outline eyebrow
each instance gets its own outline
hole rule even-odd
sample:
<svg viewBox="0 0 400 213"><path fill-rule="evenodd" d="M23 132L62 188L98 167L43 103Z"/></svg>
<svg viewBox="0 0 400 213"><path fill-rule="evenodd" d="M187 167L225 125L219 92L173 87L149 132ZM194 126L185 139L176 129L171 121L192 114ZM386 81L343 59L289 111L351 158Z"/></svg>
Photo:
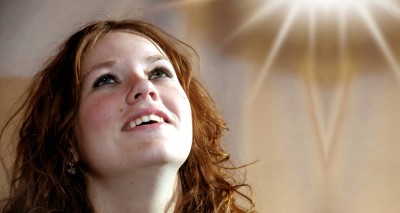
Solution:
<svg viewBox="0 0 400 213"><path fill-rule="evenodd" d="M117 62L115 61L104 61L106 62L102 62L94 65L89 69L89 73L90 72L97 69L105 67L111 67Z"/></svg>
<svg viewBox="0 0 400 213"><path fill-rule="evenodd" d="M111 67L115 65L116 61L112 60L113 61L107 61L99 63L94 65L90 68L88 73L86 73L83 77L83 79L85 79L87 75L91 73L93 71L102 68L107 68ZM145 62L150 64L156 62L156 61L165 60L169 61L169 60L166 56L156 54L158 55L152 55L145 58Z"/></svg>
<svg viewBox="0 0 400 213"><path fill-rule="evenodd" d="M111 67L117 62L115 61L106 61L104 62L103 62L93 65L86 74L83 75L82 79L86 79L87 76L95 70L99 69L100 68L104 68Z"/></svg>
<svg viewBox="0 0 400 213"><path fill-rule="evenodd" d="M106 61L94 65L89 69L90 71L88 72L101 68L106 68L111 67L117 62L115 61ZM163 55L153 55L145 58L145 62L148 63L153 63L160 60L170 60Z"/></svg>
<svg viewBox="0 0 400 213"><path fill-rule="evenodd" d="M149 56L145 58L146 63L153 63L160 60L165 60L169 61L169 60L166 56L162 55L151 55L153 56Z"/></svg>

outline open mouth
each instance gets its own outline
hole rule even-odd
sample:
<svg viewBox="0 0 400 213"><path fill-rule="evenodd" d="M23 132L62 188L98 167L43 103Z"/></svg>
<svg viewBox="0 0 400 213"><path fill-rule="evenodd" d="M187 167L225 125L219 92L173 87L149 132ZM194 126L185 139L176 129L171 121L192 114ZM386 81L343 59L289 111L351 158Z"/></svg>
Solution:
<svg viewBox="0 0 400 213"><path fill-rule="evenodd" d="M148 124L160 123L156 121L150 121L148 122L143 122L140 124L136 126L150 125Z"/></svg>
<svg viewBox="0 0 400 213"><path fill-rule="evenodd" d="M127 125L125 129L129 129L133 128L137 126L141 126L148 125L156 123L165 123L165 122L163 118L156 115L146 115L138 118L133 121L132 121Z"/></svg>

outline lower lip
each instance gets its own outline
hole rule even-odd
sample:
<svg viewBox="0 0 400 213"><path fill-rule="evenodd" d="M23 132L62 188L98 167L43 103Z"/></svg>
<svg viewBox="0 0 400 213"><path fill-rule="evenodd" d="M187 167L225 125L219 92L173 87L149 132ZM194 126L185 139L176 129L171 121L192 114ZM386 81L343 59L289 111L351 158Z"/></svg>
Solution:
<svg viewBox="0 0 400 213"><path fill-rule="evenodd" d="M129 132L136 131L151 130L158 129L165 125L168 125L168 123L155 123L151 124L144 125L138 126L136 126L132 128L126 130L124 130Z"/></svg>

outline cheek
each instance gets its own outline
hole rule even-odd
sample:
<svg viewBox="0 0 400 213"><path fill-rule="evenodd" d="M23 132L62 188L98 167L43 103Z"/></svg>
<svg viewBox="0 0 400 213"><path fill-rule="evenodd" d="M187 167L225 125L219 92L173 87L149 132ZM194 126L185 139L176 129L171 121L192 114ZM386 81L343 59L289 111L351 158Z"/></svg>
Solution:
<svg viewBox="0 0 400 213"><path fill-rule="evenodd" d="M112 94L107 96L95 97L89 97L91 99L83 100L79 109L79 116L78 120L79 124L78 125L81 130L81 137L86 138L89 136L94 136L90 134L98 134L99 130L111 128L110 127L113 123L114 117L118 114L120 114L121 107L118 106L118 101Z"/></svg>
<svg viewBox="0 0 400 213"><path fill-rule="evenodd" d="M91 167L95 167L95 163L99 156L104 156L104 150L109 150L113 147L109 147L110 144L106 144L100 145L99 138L106 140L110 138L118 127L118 122L117 117L120 113L119 100L115 95L110 95L106 96L92 97L82 100L79 110L79 116L77 120L76 130L78 146L79 158Z"/></svg>
<svg viewBox="0 0 400 213"><path fill-rule="evenodd" d="M191 106L189 101L186 95L185 95L183 96L182 97L181 102L182 102L181 106L183 106L182 109L183 107L182 111L184 112L184 115L187 119L189 123L190 121L190 126L192 122L192 117Z"/></svg>
<svg viewBox="0 0 400 213"><path fill-rule="evenodd" d="M180 91L176 92L174 97L173 100L175 104L176 109L175 109L181 121L182 121L185 128L191 131L192 127L192 119L191 106L188 98L185 92L184 92L182 88Z"/></svg>
<svg viewBox="0 0 400 213"><path fill-rule="evenodd" d="M181 129L185 129L186 130L190 128L191 129L192 124L192 120L191 107L187 96L183 89L178 84L177 86L166 88L159 90L162 95L162 99L163 103L165 106L167 108L173 113L177 116L181 124Z"/></svg>

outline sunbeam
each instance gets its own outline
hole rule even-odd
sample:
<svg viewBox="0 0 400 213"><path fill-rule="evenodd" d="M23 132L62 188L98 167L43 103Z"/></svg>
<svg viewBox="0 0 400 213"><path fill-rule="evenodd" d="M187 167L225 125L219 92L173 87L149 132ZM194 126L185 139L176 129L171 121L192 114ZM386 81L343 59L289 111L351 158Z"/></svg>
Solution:
<svg viewBox="0 0 400 213"><path fill-rule="evenodd" d="M356 9L360 11L374 37L388 59L392 67L399 73L399 68L395 59L379 30L376 25L372 20L369 13L366 9L365 6L371 3L374 0L323 0L325 1L317 0L283 0L281 1L271 1L265 2L259 11L233 32L230 38L235 37L251 25L258 22L260 18L265 16L271 13L284 3L293 5L291 10L287 13L287 17L274 42L270 52L267 56L263 66L250 94L250 101L255 96L267 74L281 46L286 37L288 31L290 30L293 20L299 9L307 9L309 16L309 46L312 60L314 60L315 38L315 27L316 11L319 9L333 9L338 10L341 29L338 30L341 32L340 37L340 51L341 55L345 48L346 48L344 42L346 36L344 31L346 19L344 17L346 16L346 12L350 12Z"/></svg>
<svg viewBox="0 0 400 213"><path fill-rule="evenodd" d="M256 79L256 81L252 89L251 89L247 103L251 103L253 101L261 87L263 82L267 76L270 70L270 68L274 61L282 45L285 40L290 29L298 12L299 7L295 4L290 10L283 24L280 29L278 34L274 42L270 52L267 56L263 66L259 74Z"/></svg>
<svg viewBox="0 0 400 213"><path fill-rule="evenodd" d="M400 68L398 63L385 39L380 30L374 19L372 17L366 8L362 5L361 4L359 8L358 6L358 11L360 15L363 19L373 37L384 55L386 60L387 60L399 82L400 82Z"/></svg>
<svg viewBox="0 0 400 213"><path fill-rule="evenodd" d="M316 71L316 42L317 38L316 29L316 7L309 7L308 10L308 56L306 60L306 64L304 70L305 76L307 80L306 82L307 88L307 93L310 105L310 112L316 131L321 151L323 155L323 159L326 159L327 148L328 146L328 141L325 132L326 126L325 126L323 109L320 98L318 94L318 87L317 83L315 69Z"/></svg>
<svg viewBox="0 0 400 213"><path fill-rule="evenodd" d="M346 29L347 25L346 18L346 14L342 9L338 14L338 20L337 18L338 24L338 34L339 52L339 62L340 64L344 63L346 47Z"/></svg>
<svg viewBox="0 0 400 213"><path fill-rule="evenodd" d="M313 7L329 8L342 7L350 7L361 2L365 2L365 0L295 0L295 2L300 4L306 7L312 6Z"/></svg>
<svg viewBox="0 0 400 213"><path fill-rule="evenodd" d="M276 0L268 2L268 4L264 4L249 18L237 28L232 32L230 34L225 40L223 43L224 44L230 43L231 41L250 27L260 22L261 19L264 18L273 12L280 8L279 7L283 5L284 1L279 0Z"/></svg>
<svg viewBox="0 0 400 213"><path fill-rule="evenodd" d="M382 1L375 0L371 2L375 3L373 4L383 9L389 13L392 16L400 21L400 8L395 2L391 1L386 1L380 0Z"/></svg>
<svg viewBox="0 0 400 213"><path fill-rule="evenodd" d="M308 34L309 34L308 38L309 50L311 58L312 63L314 63L315 59L316 38L316 25L315 8L311 7L309 8L308 19Z"/></svg>
<svg viewBox="0 0 400 213"><path fill-rule="evenodd" d="M332 147L334 146L338 131L337 131L340 125L340 122L345 118L345 114L346 99L348 96L351 80L350 76L354 73L354 68L352 67L351 60L347 59L344 56L341 61L340 67L338 71L339 71L339 80L340 84L334 88L334 91L332 99L332 106L331 111L328 116L329 125L326 131L326 137L327 145L324 150L325 154L326 162L327 163L331 160L335 153L334 152L336 149Z"/></svg>
<svg viewBox="0 0 400 213"><path fill-rule="evenodd" d="M253 85L250 91L248 101L251 104L254 99L258 96L262 86L271 70L271 68L286 39L288 34L292 29L295 19L303 13L308 16L307 22L308 30L308 56L305 76L307 81L308 95L312 109L314 122L318 137L326 160L329 160L339 124L343 115L343 111L350 83L350 76L355 68L351 66L353 61L348 58L350 57L347 44L348 22L352 18L358 14L376 43L400 83L400 66L383 34L372 15L377 5L387 11L392 16L400 20L400 8L394 3L389 0L345 0L341 1L337 0L281 0L280 3L267 1L261 7L255 15L245 21L240 27L235 30L230 38L237 36L252 25L260 22L260 19L275 12L276 14L283 11L278 8L285 8L284 3L291 6L289 11L286 11L285 19L281 25L270 50L266 57ZM324 111L323 99L318 95L317 72L322 70L317 70L317 65L320 63L317 59L317 45L319 40L317 30L317 23L325 19L319 19L321 11L332 11L323 15L330 15L329 20L336 20L337 38L338 45L336 50L338 55L334 55L331 60L337 60L337 78L334 82L339 82L332 91L330 100L328 110Z"/></svg>
<svg viewBox="0 0 400 213"><path fill-rule="evenodd" d="M332 151L332 147L334 143L338 127L341 120L343 111L346 98L349 87L349 77L352 70L350 68L350 61L347 57L347 41L346 37L347 29L346 14L344 10L339 10L337 19L338 33L338 45L339 49L338 53L339 75L339 80L340 84L337 84L333 90L331 109L326 116L327 118L326 139L324 150L326 161L327 162L330 160L333 154Z"/></svg>
<svg viewBox="0 0 400 213"><path fill-rule="evenodd" d="M298 4L305 8L312 7L313 7L326 10L334 9L332 10L357 7L361 4L369 4L369 3L374 0L287 0L285 1L291 4Z"/></svg>
<svg viewBox="0 0 400 213"><path fill-rule="evenodd" d="M306 57L305 64L303 71L306 78L307 95L308 99L307 103L309 103L310 114L312 119L311 119L313 123L316 130L316 135L318 139L322 155L324 160L326 159L327 139L325 132L325 126L323 109L321 105L321 100L318 94L318 87L316 78L315 73L315 69L316 69L313 56L311 55Z"/></svg>

